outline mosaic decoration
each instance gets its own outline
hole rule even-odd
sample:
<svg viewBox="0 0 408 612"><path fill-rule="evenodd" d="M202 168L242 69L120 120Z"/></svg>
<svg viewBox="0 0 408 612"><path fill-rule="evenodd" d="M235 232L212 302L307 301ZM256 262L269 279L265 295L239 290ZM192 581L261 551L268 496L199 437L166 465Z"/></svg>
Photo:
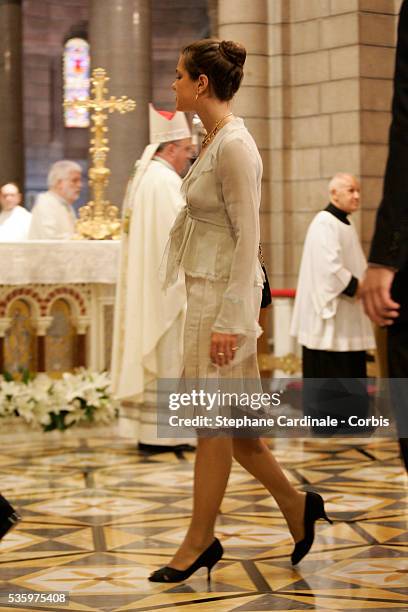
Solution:
<svg viewBox="0 0 408 612"><path fill-rule="evenodd" d="M34 284L20 288L4 285L0 287L0 326L4 324L6 329L4 341L4 369L13 374L22 369L35 373L39 365L37 340L41 334L45 334L45 367L48 372L58 374L71 369L78 365L75 361L75 344L77 340L77 334L86 333L87 324L83 325L89 318L91 306L91 291L89 285L80 283L67 286L46 284Z"/></svg>
<svg viewBox="0 0 408 612"><path fill-rule="evenodd" d="M307 440L275 440L275 450L290 477L300 488L318 490L324 497L334 524L318 523L315 544L311 552L297 568L290 566L289 555L293 545L282 516L273 500L260 484L235 463L217 524L217 533L225 549L225 556L213 572L213 580L208 587L204 571L182 584L150 584L146 578L152 570L166 563L183 537L190 515L194 453L179 452L148 455L137 452L134 445L111 434L100 435L94 429L65 437L31 436L17 440L11 435L3 438L0 455L0 489L18 508L25 519L0 544L0 596L12 592L70 592L70 605L55 608L62 611L123 612L161 611L214 612L306 611L371 610L377 612L408 609L408 480L402 468L396 443L389 440L325 439Z"/></svg>
<svg viewBox="0 0 408 612"><path fill-rule="evenodd" d="M52 305L50 313L53 318L45 339L46 371L49 373L60 373L71 370L75 361L75 348L76 330L72 322L73 314L69 303L63 299L57 299Z"/></svg>
<svg viewBox="0 0 408 612"><path fill-rule="evenodd" d="M16 299L11 305L9 309L8 314L11 320L11 324L7 330L5 335L4 350L4 370L14 375L21 370L36 371L36 330L33 324L33 316L32 307L29 302L23 299Z"/></svg>

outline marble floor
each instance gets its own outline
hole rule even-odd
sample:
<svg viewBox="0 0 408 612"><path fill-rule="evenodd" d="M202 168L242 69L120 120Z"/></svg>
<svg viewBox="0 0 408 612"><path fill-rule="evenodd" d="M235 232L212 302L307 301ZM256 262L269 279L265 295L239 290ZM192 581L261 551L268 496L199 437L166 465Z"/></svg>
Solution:
<svg viewBox="0 0 408 612"><path fill-rule="evenodd" d="M202 572L182 584L153 584L146 580L151 570L166 563L183 535L190 515L193 453L146 455L137 452L132 444L114 432L81 431L62 434L2 434L0 438L0 490L19 508L24 519L0 544L0 610L19 610L129 612L178 610L182 612L235 611L373 610L380 612L395 609L408 611L408 481L400 463L395 442L388 440L339 439L277 440L274 448L290 479L302 488L312 488L324 495L334 524L319 523L314 549L296 569L291 567L289 559L292 543L275 503L262 487L238 466L234 466L218 523L217 533L225 547L225 557L216 567L210 587ZM69 593L69 604L9 604L8 594Z"/></svg>

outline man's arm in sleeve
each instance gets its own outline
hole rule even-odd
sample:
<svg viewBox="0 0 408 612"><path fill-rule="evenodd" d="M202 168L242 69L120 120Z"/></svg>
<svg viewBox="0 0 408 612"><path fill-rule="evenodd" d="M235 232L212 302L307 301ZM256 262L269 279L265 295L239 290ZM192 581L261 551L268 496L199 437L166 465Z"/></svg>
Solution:
<svg viewBox="0 0 408 612"><path fill-rule="evenodd" d="M382 201L378 210L375 231L370 252L369 261L387 267L399 269L408 263L408 2L404 0L401 10L398 31L398 38L394 82L394 94L392 108L392 120L389 136L389 150L385 176Z"/></svg>
<svg viewBox="0 0 408 612"><path fill-rule="evenodd" d="M366 313L378 325L390 325L398 315L399 306L391 297L391 288L395 272L408 264L408 2L404 0L400 13L394 82L394 93L392 109L392 121L389 136L389 151L384 182L383 197L377 215L375 230L369 257L369 267L362 288L362 296Z"/></svg>

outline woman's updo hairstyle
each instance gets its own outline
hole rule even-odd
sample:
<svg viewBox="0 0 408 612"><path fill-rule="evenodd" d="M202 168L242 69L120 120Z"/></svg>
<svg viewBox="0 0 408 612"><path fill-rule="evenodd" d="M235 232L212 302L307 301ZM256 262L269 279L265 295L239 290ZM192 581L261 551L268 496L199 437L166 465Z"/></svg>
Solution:
<svg viewBox="0 0 408 612"><path fill-rule="evenodd" d="M242 44L231 41L219 41L215 39L203 39L186 46L182 51L184 65L190 77L193 81L197 80L201 74L205 74L208 78L211 90L218 99L222 101L227 101L231 99L239 88L243 77L243 68L246 57L246 50Z"/></svg>

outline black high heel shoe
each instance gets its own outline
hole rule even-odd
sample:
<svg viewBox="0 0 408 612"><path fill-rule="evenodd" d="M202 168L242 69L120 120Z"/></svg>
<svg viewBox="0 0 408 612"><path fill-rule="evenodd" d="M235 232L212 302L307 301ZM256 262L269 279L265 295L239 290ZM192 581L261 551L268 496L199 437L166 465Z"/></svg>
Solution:
<svg viewBox="0 0 408 612"><path fill-rule="evenodd" d="M21 520L21 518L19 515L4 497L0 495L0 540L4 537L9 530L14 527L17 522Z"/></svg>
<svg viewBox="0 0 408 612"><path fill-rule="evenodd" d="M332 524L334 522L327 517L324 507L324 502L321 496L314 492L307 492L306 497L304 519L304 527L305 535L303 539L297 543L296 543L291 556L292 565L298 564L309 551L314 541L314 522L321 518Z"/></svg>
<svg viewBox="0 0 408 612"><path fill-rule="evenodd" d="M211 576L211 571L213 567L223 556L223 548L219 540L216 537L212 544L185 570L179 570L169 566L165 566L157 570L150 575L149 581L154 582L167 582L172 583L185 581L187 579L201 567L207 567L208 573L208 582L210 582Z"/></svg>

